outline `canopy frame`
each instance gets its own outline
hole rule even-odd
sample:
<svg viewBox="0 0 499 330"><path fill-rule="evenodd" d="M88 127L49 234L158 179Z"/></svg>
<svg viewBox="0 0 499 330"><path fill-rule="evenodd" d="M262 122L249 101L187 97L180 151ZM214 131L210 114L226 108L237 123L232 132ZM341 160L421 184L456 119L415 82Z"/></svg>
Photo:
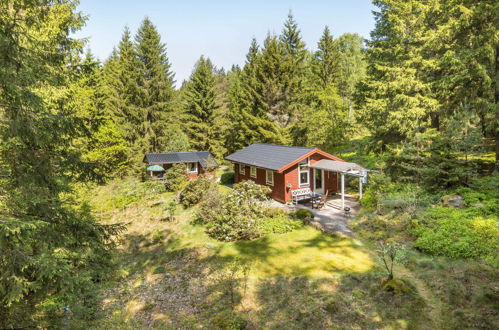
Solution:
<svg viewBox="0 0 499 330"><path fill-rule="evenodd" d="M355 163L345 162L326 159L323 159L308 167L312 168L335 173L339 173L341 178L341 209L345 210L345 176L350 176L359 178L359 199L362 199L362 192L363 184L367 177L368 170L365 168Z"/></svg>

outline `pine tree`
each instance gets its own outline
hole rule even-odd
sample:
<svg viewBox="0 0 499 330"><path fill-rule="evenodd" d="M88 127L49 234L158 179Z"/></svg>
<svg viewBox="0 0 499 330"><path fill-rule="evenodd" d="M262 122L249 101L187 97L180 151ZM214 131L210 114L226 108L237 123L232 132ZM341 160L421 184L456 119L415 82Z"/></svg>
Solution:
<svg viewBox="0 0 499 330"><path fill-rule="evenodd" d="M187 118L187 130L190 140L191 146L197 151L210 151L217 159L221 159L225 153L224 146L224 137L220 134L222 127L219 126L220 106L217 102L216 88L215 84L214 67L210 60L202 56L197 63L195 68L190 78L185 87L184 101Z"/></svg>
<svg viewBox="0 0 499 330"><path fill-rule="evenodd" d="M141 149L144 152L160 152L166 148L167 135L173 126L177 125L177 115L175 111L175 106L174 75L171 70L171 66L166 55L165 45L161 42L161 38L155 27L149 19L145 18L140 27L135 38L138 63L140 64L138 68L139 74L138 85L139 83L139 105L141 114L140 121L135 129L139 130L141 134Z"/></svg>

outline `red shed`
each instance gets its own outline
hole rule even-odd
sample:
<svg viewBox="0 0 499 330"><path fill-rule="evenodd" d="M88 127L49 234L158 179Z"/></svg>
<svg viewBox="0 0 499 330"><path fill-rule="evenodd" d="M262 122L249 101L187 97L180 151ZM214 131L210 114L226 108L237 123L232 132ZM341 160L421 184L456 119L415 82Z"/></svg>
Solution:
<svg viewBox="0 0 499 330"><path fill-rule="evenodd" d="M272 191L270 195L274 199L281 202L289 202L292 198L292 191L298 189L305 189L307 188L320 194L324 194L325 192L334 193L338 192L338 173L316 168L310 168L310 166L322 159L326 159L336 161L344 161L339 158L316 148L287 146L255 143L226 157L226 159L234 163L234 179L235 183L247 180L252 180L259 184L268 186Z"/></svg>

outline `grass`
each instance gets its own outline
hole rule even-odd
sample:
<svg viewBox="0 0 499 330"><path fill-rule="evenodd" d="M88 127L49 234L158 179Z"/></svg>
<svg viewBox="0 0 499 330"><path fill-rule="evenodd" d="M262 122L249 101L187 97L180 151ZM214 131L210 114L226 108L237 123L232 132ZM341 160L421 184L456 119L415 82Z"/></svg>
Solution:
<svg viewBox="0 0 499 330"><path fill-rule="evenodd" d="M95 320L89 327L100 329L114 328L131 329L142 328L161 329L184 328L234 328L236 323L251 328L297 329L308 328L376 328L383 329L418 328L440 328L446 324L456 325L459 319L451 311L452 301L446 298L445 274L449 269L431 259L425 263L421 259L428 258L420 254L411 254L411 267L401 267L396 270L412 290L395 296L380 289L380 281L385 276L370 241L363 242L344 236L331 236L306 226L284 234L270 234L254 241L232 242L219 242L206 235L204 226L191 222L196 208L184 210L179 207L174 222L165 222L163 204L174 195L131 179L125 179L92 189L86 196L103 223L129 223L115 257L116 269L107 281L102 283L102 310L104 316ZM242 275L231 279L229 275L235 264L249 267L246 281ZM234 309L228 302L228 282L236 289ZM488 290L482 299L495 299ZM472 309L461 311L467 317Z"/></svg>
<svg viewBox="0 0 499 330"><path fill-rule="evenodd" d="M360 242L346 237L332 237L322 233L311 227L304 227L288 233L279 235L272 234L253 241L246 241L230 243L221 243L220 248L217 252L220 257L239 258L245 262L252 264L252 271L255 276L282 276L286 275L299 276L324 277L329 276L334 273L354 273L367 271L373 267L373 261Z"/></svg>

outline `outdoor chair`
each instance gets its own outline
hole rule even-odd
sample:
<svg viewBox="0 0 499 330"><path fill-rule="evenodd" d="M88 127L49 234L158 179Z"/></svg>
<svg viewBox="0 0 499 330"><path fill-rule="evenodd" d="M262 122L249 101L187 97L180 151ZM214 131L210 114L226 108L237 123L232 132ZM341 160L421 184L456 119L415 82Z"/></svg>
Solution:
<svg viewBox="0 0 499 330"><path fill-rule="evenodd" d="M327 190L326 193L319 198L315 199L312 200L312 208L320 209L324 207L327 200L328 192Z"/></svg>

